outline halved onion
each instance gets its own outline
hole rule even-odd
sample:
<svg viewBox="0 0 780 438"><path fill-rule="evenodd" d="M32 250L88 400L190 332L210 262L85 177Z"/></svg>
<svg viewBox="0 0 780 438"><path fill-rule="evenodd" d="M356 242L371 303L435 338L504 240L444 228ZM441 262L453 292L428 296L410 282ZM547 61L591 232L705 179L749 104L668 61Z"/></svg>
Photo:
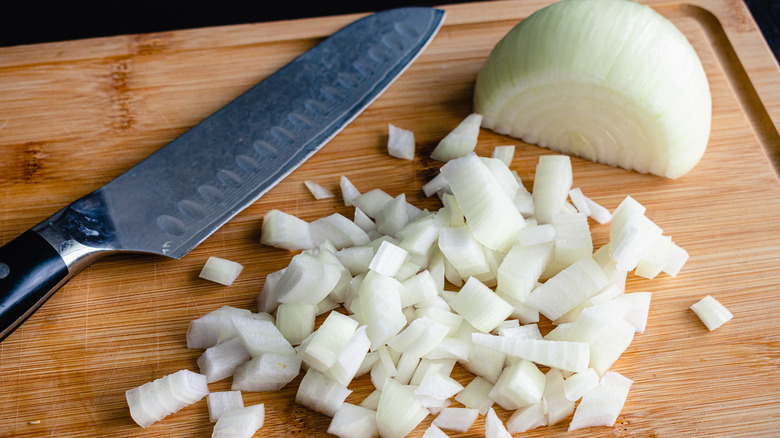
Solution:
<svg viewBox="0 0 780 438"><path fill-rule="evenodd" d="M474 111L483 115L483 127L558 151L612 165L677 179L692 169L703 155L709 138L712 107L707 77L696 53L684 35L668 20L650 8L628 0L563 0L539 10L516 25L494 48L479 74L474 93Z"/></svg>

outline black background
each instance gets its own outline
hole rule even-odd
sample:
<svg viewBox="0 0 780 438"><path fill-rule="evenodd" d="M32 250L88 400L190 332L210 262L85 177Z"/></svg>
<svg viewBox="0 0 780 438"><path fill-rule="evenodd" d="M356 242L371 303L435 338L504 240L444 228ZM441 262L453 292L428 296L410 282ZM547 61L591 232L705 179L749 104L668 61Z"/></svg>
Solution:
<svg viewBox="0 0 780 438"><path fill-rule="evenodd" d="M431 6L464 2L459 0L429 1L385 1L339 2L331 0L321 0L316 2L300 1L288 1L188 0L138 0L127 2L112 0L90 1L64 0L54 3L18 0L4 3L0 19L0 47L118 35L143 33L245 23L249 23L360 12L368 12L403 6L418 5ZM773 50L776 58L780 59L780 0L744 0Z"/></svg>

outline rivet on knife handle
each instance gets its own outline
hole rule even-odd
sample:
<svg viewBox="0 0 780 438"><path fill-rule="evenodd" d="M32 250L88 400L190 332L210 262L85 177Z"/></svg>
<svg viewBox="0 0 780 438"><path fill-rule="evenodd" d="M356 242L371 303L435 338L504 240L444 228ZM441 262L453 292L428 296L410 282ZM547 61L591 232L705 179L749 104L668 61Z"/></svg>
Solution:
<svg viewBox="0 0 780 438"><path fill-rule="evenodd" d="M101 256L117 252L141 252L180 258L246 207L255 201L323 146L375 100L417 57L438 31L444 19L444 11L421 6L383 11L353 22L279 70L113 181L72 203L0 249L0 340L4 339L66 281Z"/></svg>

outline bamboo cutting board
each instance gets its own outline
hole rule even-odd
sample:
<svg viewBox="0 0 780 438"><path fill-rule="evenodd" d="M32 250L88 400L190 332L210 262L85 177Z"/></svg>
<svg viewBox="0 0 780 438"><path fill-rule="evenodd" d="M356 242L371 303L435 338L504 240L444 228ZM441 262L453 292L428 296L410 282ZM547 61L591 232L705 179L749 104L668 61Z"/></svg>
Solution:
<svg viewBox="0 0 780 438"><path fill-rule="evenodd" d="M424 197L420 187L435 174L438 164L426 158L437 142L470 112L473 80L493 45L518 22L549 0L477 2L449 7L446 25L417 62L362 115L309 161L180 261L132 255L110 257L85 270L56 294L19 329L0 344L0 436L207 437L211 432L205 399L144 430L131 421L124 396L126 390L184 368L196 371L200 351L186 350L185 334L190 321L225 304L253 310L266 275L287 265L293 253L258 244L263 214L274 207L310 221L334 212L353 214L337 199L315 201L302 182L313 179L338 193L338 178L345 174L361 191L379 187L393 195L403 193L419 207L438 208L438 200ZM692 42L706 69L713 96L713 121L710 145L698 167L676 182L573 159L575 186L612 211L627 194L646 205L648 215L691 254L678 278L663 276L650 281L629 275L628 290L654 292L648 324L613 368L635 381L617 425L585 430L565 436L780 436L780 322L780 185L774 168L780 149L780 70L741 0L646 1L674 22ZM358 15L96 39L0 49L0 242L6 242L75 199L97 189ZM293 403L300 377L278 393L244 393L245 404L266 403L266 422L257 436L324 436L330 419ZM485 156L502 143L518 145L513 165L530 188L537 158L548 151L483 130L477 152ZM211 255L235 260L246 267L234 286L222 287L196 278L204 262ZM709 333L687 307L709 293L733 312L734 320ZM417 156L412 162L388 157L385 148L388 122L416 132ZM357 403L372 390L368 378L355 380L348 402ZM525 436L561 436L569 421L528 432ZM592 226L595 246L607 242L607 226ZM468 433L449 436L482 436L485 422L481 417ZM229 379L210 385L212 391L229 389ZM467 383L471 375L456 367L455 376ZM432 419L430 415L413 434L419 437ZM510 412L498 411L504 421Z"/></svg>

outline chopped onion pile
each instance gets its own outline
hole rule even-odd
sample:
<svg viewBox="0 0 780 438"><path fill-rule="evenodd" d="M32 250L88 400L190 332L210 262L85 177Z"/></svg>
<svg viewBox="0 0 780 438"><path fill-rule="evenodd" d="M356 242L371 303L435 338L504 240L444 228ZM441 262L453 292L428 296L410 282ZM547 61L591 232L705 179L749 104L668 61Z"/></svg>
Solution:
<svg viewBox="0 0 780 438"><path fill-rule="evenodd" d="M478 157L469 141L466 149L463 130L473 126L468 118L456 128L457 146L443 146L450 158L426 187L443 202L438 211L422 210L407 202L404 194L393 196L378 188L361 193L345 176L340 180L345 204L354 206L353 220L338 213L309 222L277 210L269 211L263 222L262 243L296 251L286 267L268 275L257 299L257 313L225 305L192 321L187 332L187 347L203 350L197 362L199 373L182 371L176 385L153 382L127 392L133 418L144 427L207 395L215 436L250 436L263 424L264 406L243 407L240 393L279 390L303 373L294 402L332 418L328 432L338 437L404 437L430 415L436 416L424 436L446 436L446 431L468 431L484 415L485 436L499 437L571 419L570 430L594 426L613 426L626 400L631 381L610 369L638 333L645 331L651 293L625 291L628 272L651 278L663 273L675 277L689 256L646 216L644 207L629 196L611 213L574 187L570 159L564 155L542 155L535 170L532 192L527 190L518 174L510 170L510 147L490 157ZM371 381L376 390L357 405L347 402L352 381L360 376ZM609 226L609 243L594 249L589 220ZM231 392L209 394L207 384L232 377ZM462 383L450 375L457 364L475 376ZM545 335L538 328L542 316L555 326ZM505 425L494 411L496 406L512 413Z"/></svg>
<svg viewBox="0 0 780 438"><path fill-rule="evenodd" d="M516 25L494 48L478 76L474 93L474 110L483 115L482 126L550 149L611 165L677 179L691 170L704 154L710 134L712 106L708 81L700 60L686 37L668 20L650 8L630 0L563 0L537 11Z"/></svg>

